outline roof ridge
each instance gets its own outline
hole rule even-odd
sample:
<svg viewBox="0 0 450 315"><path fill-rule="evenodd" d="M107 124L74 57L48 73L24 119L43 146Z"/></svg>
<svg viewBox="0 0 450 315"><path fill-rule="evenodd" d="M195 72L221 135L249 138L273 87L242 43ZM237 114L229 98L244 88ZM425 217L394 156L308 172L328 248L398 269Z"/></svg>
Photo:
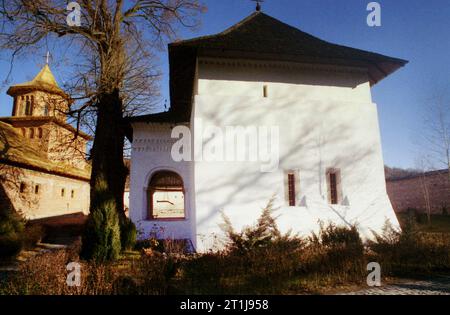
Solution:
<svg viewBox="0 0 450 315"><path fill-rule="evenodd" d="M197 40L201 40L213 38L226 35L231 32L241 27L256 17L260 15L262 15L269 16L260 11L257 11L243 19L237 23L218 33L209 35L201 36L193 38L182 40L177 41L169 44L169 45L174 46L181 44L184 44L197 41Z"/></svg>

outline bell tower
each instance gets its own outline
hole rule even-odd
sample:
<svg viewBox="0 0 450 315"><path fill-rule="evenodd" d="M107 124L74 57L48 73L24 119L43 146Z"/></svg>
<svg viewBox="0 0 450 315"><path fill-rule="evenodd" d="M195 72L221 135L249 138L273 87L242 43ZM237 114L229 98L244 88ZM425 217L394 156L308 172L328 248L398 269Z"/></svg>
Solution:
<svg viewBox="0 0 450 315"><path fill-rule="evenodd" d="M12 117L0 117L0 120L9 124L21 135L33 144L40 152L45 153L48 159L84 169L87 165L85 160L86 144L90 140L90 136L76 129L67 122L67 113L72 100L58 85L47 63L31 81L11 86L6 93L13 98Z"/></svg>
<svg viewBox="0 0 450 315"><path fill-rule="evenodd" d="M53 74L52 73L48 64L46 64L33 80L12 86L8 89L7 94L14 98L12 117L26 117L30 118L35 117L53 117L63 122L66 122L66 113L68 109L70 98L58 85Z"/></svg>

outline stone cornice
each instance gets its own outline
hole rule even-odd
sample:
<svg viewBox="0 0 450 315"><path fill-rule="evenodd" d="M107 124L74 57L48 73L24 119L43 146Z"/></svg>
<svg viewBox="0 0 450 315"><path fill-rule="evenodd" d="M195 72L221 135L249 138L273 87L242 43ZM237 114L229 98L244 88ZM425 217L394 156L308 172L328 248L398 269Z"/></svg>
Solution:
<svg viewBox="0 0 450 315"><path fill-rule="evenodd" d="M258 69L270 68L305 70L310 70L326 72L341 73L350 73L367 74L367 69L365 68L335 65L299 63L290 62L274 61L251 60L245 59L218 58L206 57L201 57L198 61L199 65L213 65L233 67L250 68Z"/></svg>
<svg viewBox="0 0 450 315"><path fill-rule="evenodd" d="M132 150L135 152L170 152L174 143L178 140L177 139L165 138L152 138L139 138L135 139L132 146Z"/></svg>

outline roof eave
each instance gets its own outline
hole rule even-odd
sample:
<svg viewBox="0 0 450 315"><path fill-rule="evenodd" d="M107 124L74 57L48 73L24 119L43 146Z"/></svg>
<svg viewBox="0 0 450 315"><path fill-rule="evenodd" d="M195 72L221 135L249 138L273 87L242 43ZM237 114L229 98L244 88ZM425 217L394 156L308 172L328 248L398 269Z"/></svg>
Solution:
<svg viewBox="0 0 450 315"><path fill-rule="evenodd" d="M58 95L62 96L63 98L70 99L70 96L58 88L54 88L41 86L35 86L29 85L31 86L21 85L15 85L17 86L12 86L7 90L7 94L12 97L17 96L15 95L23 94L36 91L40 91Z"/></svg>
<svg viewBox="0 0 450 315"><path fill-rule="evenodd" d="M289 54L278 54L259 52L251 52L247 51L198 48L196 53L199 57L236 58L243 59L247 58L253 60L275 61L296 62L316 64L343 65L367 68L370 76L370 84L374 85L404 66L410 61L377 54L379 60L374 60L350 58L331 58ZM173 47L182 51L183 47L181 44ZM186 46L185 49L193 49L189 46Z"/></svg>

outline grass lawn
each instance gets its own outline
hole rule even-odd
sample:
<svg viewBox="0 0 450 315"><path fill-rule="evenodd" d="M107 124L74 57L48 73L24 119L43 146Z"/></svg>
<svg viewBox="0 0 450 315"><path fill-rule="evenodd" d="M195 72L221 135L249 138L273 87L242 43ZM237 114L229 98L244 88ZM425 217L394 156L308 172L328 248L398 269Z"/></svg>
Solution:
<svg viewBox="0 0 450 315"><path fill-rule="evenodd" d="M450 233L450 215L445 216L443 215L432 215L430 224L428 223L427 214L421 214L416 216L417 227L418 227L420 231L430 233ZM408 219L408 214L397 214L399 220L401 225L404 226Z"/></svg>

